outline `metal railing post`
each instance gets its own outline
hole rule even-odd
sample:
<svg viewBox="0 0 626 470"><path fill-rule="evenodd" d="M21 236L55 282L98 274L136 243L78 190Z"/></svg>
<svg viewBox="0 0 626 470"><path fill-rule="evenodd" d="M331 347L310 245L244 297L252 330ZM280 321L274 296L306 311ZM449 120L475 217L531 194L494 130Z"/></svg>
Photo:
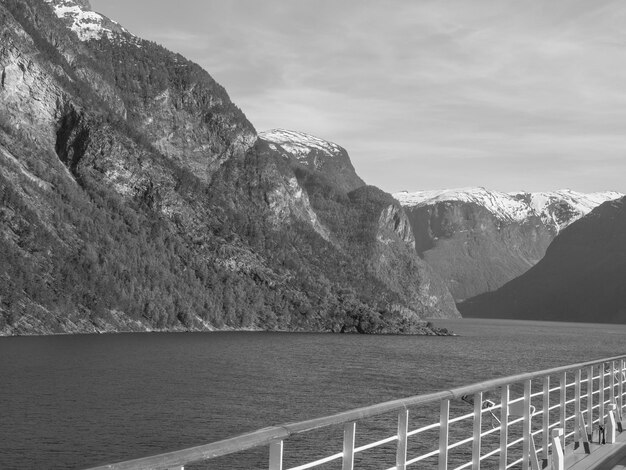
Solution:
<svg viewBox="0 0 626 470"><path fill-rule="evenodd" d="M405 470L406 466L407 450L408 419L409 413L408 409L403 409L399 411L398 418L398 440L396 456L396 470Z"/></svg>
<svg viewBox="0 0 626 470"><path fill-rule="evenodd" d="M603 362L599 367L599 406L599 424L603 425L605 421L604 418L604 412L605 390L604 392L605 382L604 378L605 370L604 371L605 366Z"/></svg>
<svg viewBox="0 0 626 470"><path fill-rule="evenodd" d="M561 441L562 448L565 448L566 420L565 422L566 414L566 404L565 406L566 398L566 388L567 372L562 372L560 379L560 405L559 407L560 415L559 423L560 421L560 426L563 430L563 434L561 436Z"/></svg>
<svg viewBox="0 0 626 470"><path fill-rule="evenodd" d="M617 393L619 393L619 399L617 402L617 406L619 406L619 416L621 416L624 411L624 359L619 359L619 371L618 378Z"/></svg>
<svg viewBox="0 0 626 470"><path fill-rule="evenodd" d="M506 468L508 461L507 449L508 439L508 414L509 392L509 385L502 386L501 395L501 402L500 425L500 464L499 468Z"/></svg>
<svg viewBox="0 0 626 470"><path fill-rule="evenodd" d="M354 466L354 454L355 440L356 422L350 422L345 424L344 429L343 456L342 470L353 470Z"/></svg>
<svg viewBox="0 0 626 470"><path fill-rule="evenodd" d="M589 366L589 369L587 369L587 436L591 441L591 436L593 433L593 366Z"/></svg>
<svg viewBox="0 0 626 470"><path fill-rule="evenodd" d="M472 463L472 470L480 470L481 443L482 423L482 412L483 392L477 392L474 397L474 406L473 429Z"/></svg>
<svg viewBox="0 0 626 470"><path fill-rule="evenodd" d="M448 466L448 444L449 420L450 400L446 399L441 400L440 417L440 427L439 450L438 470L447 470Z"/></svg>
<svg viewBox="0 0 626 470"><path fill-rule="evenodd" d="M524 405L523 414L523 453L522 458L523 470L528 470L530 462L530 439L532 439L531 432L531 417L530 413L532 381L527 379L524 383L524 397L523 401Z"/></svg>
<svg viewBox="0 0 626 470"><path fill-rule="evenodd" d="M283 470L283 447L284 445L283 440L273 442L269 444L269 470Z"/></svg>
<svg viewBox="0 0 626 470"><path fill-rule="evenodd" d="M550 394L549 390L550 388L550 377L546 375L543 379L543 397L542 432L542 448L543 460L546 461L548 460L548 447L550 437L549 433L550 415L549 417L550 398L549 400Z"/></svg>
<svg viewBox="0 0 626 470"><path fill-rule="evenodd" d="M575 400L574 433L574 438L576 443L579 443L581 438L580 433L580 421L581 399L581 370L577 369L575 373Z"/></svg>
<svg viewBox="0 0 626 470"><path fill-rule="evenodd" d="M615 403L615 368L614 361L610 361L610 393L609 395L611 403Z"/></svg>

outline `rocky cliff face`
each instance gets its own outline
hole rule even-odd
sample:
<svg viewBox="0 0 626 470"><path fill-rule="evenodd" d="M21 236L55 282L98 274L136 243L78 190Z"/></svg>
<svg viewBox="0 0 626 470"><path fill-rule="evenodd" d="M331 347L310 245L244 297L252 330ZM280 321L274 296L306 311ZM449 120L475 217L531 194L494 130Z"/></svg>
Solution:
<svg viewBox="0 0 626 470"><path fill-rule="evenodd" d="M442 202L432 205L406 209L416 236L416 249L428 263L445 280L456 301L468 298L483 292L494 290L509 280L523 273L541 259L554 236L554 232L545 226L537 216L522 222L505 222L499 219L491 212L483 207L470 203Z"/></svg>
<svg viewBox="0 0 626 470"><path fill-rule="evenodd" d="M37 54L37 49L32 38L26 33L8 11L1 9L0 13L2 45L0 47L0 68L1 72L0 89L5 122L11 122L15 129L29 134L29 137L42 139L47 144L53 144L56 123L62 103L66 100L66 96L54 78L53 73L64 75L63 69L46 70L45 66L31 59Z"/></svg>
<svg viewBox="0 0 626 470"><path fill-rule="evenodd" d="M381 207L377 226L376 239L377 243L373 250L370 259L370 267L384 283L397 292L406 293L420 316L427 318L449 318L458 316L454 307L454 300L442 279L431 266L416 256L415 247L415 240L409 219L401 206L394 204Z"/></svg>
<svg viewBox="0 0 626 470"><path fill-rule="evenodd" d="M523 275L506 284L496 291L478 296L461 303L459 307L464 316L491 318L505 318L560 321L626 323L626 291L622 282L626 274L626 240L623 235L626 230L626 197L618 200L603 203L586 216L568 226L557 236L548 249L544 258L535 266Z"/></svg>
<svg viewBox="0 0 626 470"><path fill-rule="evenodd" d="M411 230L409 220L402 207L388 194L373 186L364 186L348 193L343 192L318 173L307 170L297 172L300 183L308 193L313 208L324 225L328 227L333 235L332 241L342 252L354 261L350 266L344 266L340 275L349 277L360 294L367 297L387 299L391 309L398 315L402 305L410 305L414 313L421 318L449 318L458 316L454 301L443 281L415 252L415 239ZM370 278L376 281L372 284L365 281ZM395 321L401 322L396 315Z"/></svg>
<svg viewBox="0 0 626 470"><path fill-rule="evenodd" d="M422 316L458 313L443 295L433 302L433 278L415 277L401 284L392 273L381 275L382 258L390 267L410 251L412 263L422 263L408 244L411 238L400 212L361 196L349 197L340 184L331 182L323 200L306 186L300 170L307 167L289 160L261 139L221 86L195 64L156 45L135 37L116 23L88 10L88 3L69 0L7 0L0 4L0 276L0 333L5 334L139 330L202 330L225 327L328 331L414 332L423 327ZM328 199L329 191L341 199L340 205Z"/></svg>
<svg viewBox="0 0 626 470"><path fill-rule="evenodd" d="M455 299L461 301L482 293L496 290L507 282L524 273L542 259L547 248L560 230L588 212L601 202L620 195L611 192L588 195L566 191L550 193L525 193L505 194L478 188L469 188L460 190L399 193L394 195L403 205L409 217L416 239L416 249L428 263L446 282Z"/></svg>
<svg viewBox="0 0 626 470"><path fill-rule="evenodd" d="M271 189L264 192L263 196L271 213L269 219L274 227L278 229L288 226L290 221L295 219L310 225L317 234L327 241L331 241L331 233L320 221L318 216L311 206L307 193L300 185L290 166L279 157L274 149L262 140L258 140L256 148L258 153L264 155L270 163L264 170L262 176L267 182L271 182Z"/></svg>
<svg viewBox="0 0 626 470"><path fill-rule="evenodd" d="M405 212L399 205L392 204L383 209L379 218L378 227L377 239L380 243L387 244L391 243L394 238L397 238L412 248L416 248L415 241L415 237L411 226L410 221Z"/></svg>

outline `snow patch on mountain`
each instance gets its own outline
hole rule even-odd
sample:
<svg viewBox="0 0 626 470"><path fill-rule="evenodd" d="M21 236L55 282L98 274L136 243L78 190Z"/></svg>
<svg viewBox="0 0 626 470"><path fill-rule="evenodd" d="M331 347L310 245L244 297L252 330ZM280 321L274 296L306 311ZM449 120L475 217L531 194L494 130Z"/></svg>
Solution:
<svg viewBox="0 0 626 470"><path fill-rule="evenodd" d="M77 34L81 41L97 40L105 36L112 38L121 33L127 33L129 32L116 22L98 13L88 10L89 2L78 2L75 0L43 0L52 6L57 17L64 20L72 31Z"/></svg>
<svg viewBox="0 0 626 470"><path fill-rule="evenodd" d="M512 196L518 198L528 201L530 206L542 219L546 223L553 223L559 231L568 225L589 213L596 207L607 201L618 199L624 196L624 194L612 191L589 193L581 193L567 189L550 192L545 192L527 193L523 192L511 193Z"/></svg>
<svg viewBox="0 0 626 470"><path fill-rule="evenodd" d="M418 207L443 202L458 202L473 203L484 207L491 212L497 217L506 221L522 221L528 218L533 213L532 209L525 203L508 194L495 191L491 191L481 187L467 188L421 191L414 192L410 193L406 191L400 192L393 195L403 206L414 207Z"/></svg>
<svg viewBox="0 0 626 470"><path fill-rule="evenodd" d="M545 224L553 226L558 232L567 226L590 212L599 205L607 201L620 198L625 195L613 191L590 193L579 193L568 189L549 192L538 192L534 193L522 192L503 193L479 187L454 189L434 190L411 192L406 191L395 193L394 197L404 206L411 207L419 207L444 202L456 202L473 203L484 207L501 220L505 221L522 222L533 216L539 216Z"/></svg>
<svg viewBox="0 0 626 470"><path fill-rule="evenodd" d="M279 145L285 150L300 160L306 159L310 153L317 150L323 152L329 156L336 156L341 153L343 149L338 145L305 133L281 129L274 129L269 131L259 132L259 137L268 142Z"/></svg>

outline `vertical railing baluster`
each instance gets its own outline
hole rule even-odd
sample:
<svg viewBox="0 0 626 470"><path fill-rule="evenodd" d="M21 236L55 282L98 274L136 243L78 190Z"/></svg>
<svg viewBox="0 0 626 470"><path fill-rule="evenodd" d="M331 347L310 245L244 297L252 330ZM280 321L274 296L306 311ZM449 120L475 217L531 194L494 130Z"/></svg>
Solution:
<svg viewBox="0 0 626 470"><path fill-rule="evenodd" d="M473 433L472 462L472 470L480 470L481 441L482 425L482 411L483 393L479 392L474 395L474 410Z"/></svg>
<svg viewBox="0 0 626 470"><path fill-rule="evenodd" d="M523 451L522 460L523 470L529 470L530 456L530 439L532 438L531 433L531 417L530 413L532 381L527 379L524 383L524 397L523 401L524 405L523 416Z"/></svg>
<svg viewBox="0 0 626 470"><path fill-rule="evenodd" d="M408 419L409 412L406 408L399 411L398 420L398 440L396 458L396 470L405 470L406 466L407 450Z"/></svg>
<svg viewBox="0 0 626 470"><path fill-rule="evenodd" d="M269 470L283 470L283 440L279 440L270 443L269 448Z"/></svg>
<svg viewBox="0 0 626 470"><path fill-rule="evenodd" d="M617 402L617 406L619 406L619 413L620 417L624 411L624 359L620 359L619 364L619 373L617 376L617 393L619 393L619 399Z"/></svg>
<svg viewBox="0 0 626 470"><path fill-rule="evenodd" d="M593 433L593 366L589 366L589 369L587 369L587 436L591 441L591 436Z"/></svg>
<svg viewBox="0 0 626 470"><path fill-rule="evenodd" d="M345 424L344 429L343 456L342 470L353 470L354 466L354 456L355 440L356 422L350 422Z"/></svg>
<svg viewBox="0 0 626 470"><path fill-rule="evenodd" d="M438 470L447 470L448 466L448 444L449 420L450 400L446 399L441 401L440 416L440 426L439 449L439 453Z"/></svg>
<svg viewBox="0 0 626 470"><path fill-rule="evenodd" d="M509 392L509 385L502 386L501 395L501 412L500 419L501 423L500 430L500 464L499 468L506 468L508 461L508 450L507 446L508 442L508 414Z"/></svg>
<svg viewBox="0 0 626 470"><path fill-rule="evenodd" d="M581 438L580 433L580 422L581 400L581 369L577 369L575 373L575 400L574 433L575 431L574 438L576 443L580 443Z"/></svg>
<svg viewBox="0 0 626 470"><path fill-rule="evenodd" d="M610 364L610 382L609 380L610 386L610 393L609 395L611 403L615 403L615 381L614 377L615 373L615 368L614 361L611 361Z"/></svg>
<svg viewBox="0 0 626 470"><path fill-rule="evenodd" d="M542 444L543 450L542 452L543 456L543 460L547 462L549 454L549 450L548 447L550 440L549 426L550 422L549 410L550 404L550 391L549 393L550 385L550 377L546 375L543 379L543 400L542 407L543 405L542 424Z"/></svg>
<svg viewBox="0 0 626 470"><path fill-rule="evenodd" d="M566 414L566 407L565 403L566 399L566 389L567 373L563 372L560 377L560 413L559 417L560 426L564 431L563 435L561 439L562 448L565 448L566 420L565 422Z"/></svg>
<svg viewBox="0 0 626 470"><path fill-rule="evenodd" d="M599 406L600 404L599 411L599 425L603 425L605 421L604 418L604 409L605 393L604 389L605 385L604 375L605 373L604 368L605 366L603 362L599 367Z"/></svg>

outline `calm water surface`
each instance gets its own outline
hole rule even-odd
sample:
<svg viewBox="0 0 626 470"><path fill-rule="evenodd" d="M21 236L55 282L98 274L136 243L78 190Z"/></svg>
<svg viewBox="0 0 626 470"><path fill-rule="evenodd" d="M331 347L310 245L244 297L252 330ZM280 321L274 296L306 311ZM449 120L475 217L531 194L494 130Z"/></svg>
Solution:
<svg viewBox="0 0 626 470"><path fill-rule="evenodd" d="M81 468L202 444L275 424L306 419L384 401L449 388L496 377L626 353L626 326L482 320L437 321L460 334L456 337L384 336L270 333L131 334L9 338L0 338L0 469ZM221 462L199 468L236 468L235 464ZM253 468L252 459L238 468Z"/></svg>

